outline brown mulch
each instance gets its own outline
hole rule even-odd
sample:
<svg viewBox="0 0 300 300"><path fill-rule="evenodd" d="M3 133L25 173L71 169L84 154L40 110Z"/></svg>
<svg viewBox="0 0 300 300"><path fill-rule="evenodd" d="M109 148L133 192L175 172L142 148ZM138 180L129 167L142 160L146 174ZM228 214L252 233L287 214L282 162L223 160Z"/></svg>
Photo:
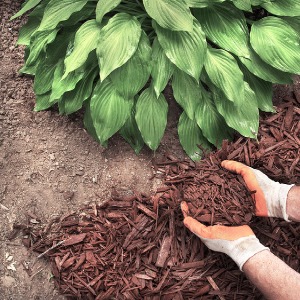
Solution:
<svg viewBox="0 0 300 300"><path fill-rule="evenodd" d="M171 155L164 161L154 163L155 169L163 173L165 183L154 196L138 195L126 199L117 196L101 207L97 206L83 208L81 212L68 215L49 223L45 228L30 229L29 237L24 243L50 260L55 283L62 293L73 299L228 299L262 299L262 295L246 278L230 258L225 255L208 250L201 241L183 226L179 203L184 199L189 202L192 215L209 224L241 224L248 223L262 243L294 269L300 272L300 224L287 222L273 218L262 218L252 217L253 211L250 194L255 191L247 191L239 177L227 173L218 166L221 159L234 159L259 169L275 180L288 183L300 183L299 149L300 119L299 103L293 98L277 106L277 115L265 114L261 120L258 142L241 138L233 143L224 143L222 149L209 155L198 164L188 161L180 161Z"/></svg>

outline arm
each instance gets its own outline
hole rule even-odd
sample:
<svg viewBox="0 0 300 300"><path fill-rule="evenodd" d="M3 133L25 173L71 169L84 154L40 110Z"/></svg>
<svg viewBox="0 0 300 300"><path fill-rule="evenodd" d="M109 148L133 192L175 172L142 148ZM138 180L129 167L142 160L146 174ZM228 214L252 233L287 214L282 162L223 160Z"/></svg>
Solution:
<svg viewBox="0 0 300 300"><path fill-rule="evenodd" d="M272 253L268 251L262 251L249 258L243 266L243 270L249 279L264 295L267 299L274 300L299 300L300 282L300 274L295 271L289 267L282 261Z"/></svg>

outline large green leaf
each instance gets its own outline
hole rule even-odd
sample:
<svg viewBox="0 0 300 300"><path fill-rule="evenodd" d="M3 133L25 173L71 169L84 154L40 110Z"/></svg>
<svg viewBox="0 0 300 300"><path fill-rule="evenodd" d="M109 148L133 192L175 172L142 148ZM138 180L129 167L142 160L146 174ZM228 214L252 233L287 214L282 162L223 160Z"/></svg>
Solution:
<svg viewBox="0 0 300 300"><path fill-rule="evenodd" d="M104 143L123 126L126 121L129 117L133 104L133 100L127 100L122 97L117 91L114 86L109 79L104 80L106 81L98 82L94 90L91 100L90 108L94 126L98 137L102 144Z"/></svg>
<svg viewBox="0 0 300 300"><path fill-rule="evenodd" d="M275 15L282 16L300 16L300 1L298 0L274 0L276 1L271 1L268 3L262 3L261 6L263 7L271 13Z"/></svg>
<svg viewBox="0 0 300 300"><path fill-rule="evenodd" d="M113 71L109 76L115 87L125 99L132 99L144 86L148 80L150 75L151 69L151 49L149 40L147 35L143 32L141 36L140 41L138 47L136 51L130 59L122 66Z"/></svg>
<svg viewBox="0 0 300 300"><path fill-rule="evenodd" d="M240 61L245 65L250 72L264 80L279 84L290 84L293 82L291 78L291 74L289 73L284 72L273 67L262 60L258 54L250 47L250 59L245 58L243 57L239 57Z"/></svg>
<svg viewBox="0 0 300 300"><path fill-rule="evenodd" d="M153 21L153 26L157 34L158 38L160 44L164 50L166 55L170 60L173 63L180 69L193 77L198 81L200 76L201 71L203 67L204 61L206 55L207 45L206 41L205 36L199 23L195 18L193 24L194 24L192 32L177 31L173 31L163 28Z"/></svg>
<svg viewBox="0 0 300 300"><path fill-rule="evenodd" d="M26 61L26 65L27 67L32 65L35 64L37 59L41 53L42 52L46 49L47 45L54 41L56 37L58 30L56 29L51 31L35 32L32 36L30 40L30 52L28 57Z"/></svg>
<svg viewBox="0 0 300 300"><path fill-rule="evenodd" d="M131 115L130 116L122 127L119 132L122 137L128 142L137 154L140 152L144 145L144 142L140 132L137 125L135 118L135 109L132 109Z"/></svg>
<svg viewBox="0 0 300 300"><path fill-rule="evenodd" d="M277 17L266 17L254 23L251 30L250 39L252 47L263 60L274 67L280 70L296 74L300 74L300 37L296 31L285 21Z"/></svg>
<svg viewBox="0 0 300 300"><path fill-rule="evenodd" d="M82 66L86 61L91 51L97 48L98 41L100 36L100 27L98 23L94 19L85 22L79 29L76 33L75 37L74 46L73 50L69 56L67 56L64 62L65 64L65 72L62 78L64 78L71 72Z"/></svg>
<svg viewBox="0 0 300 300"><path fill-rule="evenodd" d="M36 101L34 109L35 112L37 112L48 109L50 107L54 104L50 102L50 97L51 93L49 92L41 95L36 95Z"/></svg>
<svg viewBox="0 0 300 300"><path fill-rule="evenodd" d="M249 36L248 28L247 26L245 17L243 13L233 5L229 3L223 3L221 4L217 4L211 5L205 8L195 10L195 16L199 21L205 33L210 40L215 44L226 50L231 52L239 56L249 57L249 52L248 48Z"/></svg>
<svg viewBox="0 0 300 300"><path fill-rule="evenodd" d="M189 75L182 71L176 68L173 77L172 82L172 86L174 97L176 100L184 110L190 119L194 119L194 116L196 109L200 102L201 98L201 93L198 82L193 78Z"/></svg>
<svg viewBox="0 0 300 300"><path fill-rule="evenodd" d="M43 16L44 10L48 2L49 1L44 1L36 7L29 15L27 23L23 26L20 28L17 44L20 45L24 45L28 46L30 43L31 36L32 36L39 26Z"/></svg>
<svg viewBox="0 0 300 300"><path fill-rule="evenodd" d="M198 125L201 129L203 134L209 142L213 144L217 147L221 147L223 140L227 139L231 140L233 131L227 125L224 119L217 110L213 101L210 94L202 88L202 98L199 104L195 113L195 119Z"/></svg>
<svg viewBox="0 0 300 300"><path fill-rule="evenodd" d="M224 0L186 0L187 3L189 7L201 8L206 7L212 4L213 3L220 3L226 1Z"/></svg>
<svg viewBox="0 0 300 300"><path fill-rule="evenodd" d="M239 9L241 10L253 12L252 11L251 1L249 0L232 0L233 4Z"/></svg>
<svg viewBox="0 0 300 300"><path fill-rule="evenodd" d="M153 89L151 88L147 88L143 92L138 99L136 106L136 114L135 118L143 139L150 149L155 150L159 147L160 141L163 136L167 122L168 105L163 95L162 94L157 98Z"/></svg>
<svg viewBox="0 0 300 300"><path fill-rule="evenodd" d="M250 88L254 91L259 109L266 112L276 112L273 106L272 99L273 92L272 83L264 80L256 76L251 73L244 67L242 70L243 70L245 81L249 84Z"/></svg>
<svg viewBox="0 0 300 300"><path fill-rule="evenodd" d="M193 31L193 17L188 6L185 1L179 0L143 0L144 5L147 12L161 27L174 31Z"/></svg>
<svg viewBox="0 0 300 300"><path fill-rule="evenodd" d="M121 3L121 0L98 0L98 2L96 8L96 19L99 24L101 24L103 16L107 13L114 9L116 7Z"/></svg>
<svg viewBox="0 0 300 300"><path fill-rule="evenodd" d="M30 0L26 1L24 5L22 7L20 11L13 16L12 16L10 20L15 20L13 19L17 18L22 15L26 12L30 10L39 4L42 0Z"/></svg>
<svg viewBox="0 0 300 300"><path fill-rule="evenodd" d="M213 95L214 101L219 112L224 118L227 124L231 127L236 130L242 135L246 137L256 138L258 130L259 120L259 113L255 94L248 85L245 81L245 98L238 103L233 103L227 100L225 96L221 91L217 89L213 90Z"/></svg>
<svg viewBox="0 0 300 300"><path fill-rule="evenodd" d="M142 30L141 29L141 25L136 18L129 15L125 13L118 13L108 21L110 22L102 28L97 50L99 60L100 70L100 77L102 81L113 71L119 67L125 64L132 56L135 52L138 46Z"/></svg>
<svg viewBox="0 0 300 300"><path fill-rule="evenodd" d="M208 48L206 59L204 63L205 69L212 83L222 90L227 98L231 101L236 102L241 98L244 98L244 85L243 74L238 65L235 59L231 54L224 50L211 48Z"/></svg>
<svg viewBox="0 0 300 300"><path fill-rule="evenodd" d="M39 63L36 70L34 82L34 92L39 95L47 92L51 90L53 81L54 73L56 69L58 63L65 55L69 43L73 38L75 34L71 31L65 30L62 34L58 34L54 42L48 45L44 59L39 60Z"/></svg>
<svg viewBox="0 0 300 300"><path fill-rule="evenodd" d="M72 14L79 11L85 6L88 1L89 0L51 0L48 4L45 9L44 15L39 28L38 27L38 31L47 31L52 30L57 27L57 25L61 22L69 19Z"/></svg>
<svg viewBox="0 0 300 300"><path fill-rule="evenodd" d="M187 113L183 112L180 117L178 127L178 133L181 145L190 158L195 161L200 160L202 156L204 150L210 150L210 145L203 135L201 130L198 126L195 120L191 120L186 114Z"/></svg>
<svg viewBox="0 0 300 300"><path fill-rule="evenodd" d="M160 93L163 91L172 75L174 70L174 66L165 54L163 49L159 43L157 38L155 38L152 48L153 49L152 54L152 69L151 74L153 81L152 79L152 84L155 91L157 97L159 97Z"/></svg>
<svg viewBox="0 0 300 300"><path fill-rule="evenodd" d="M93 123L93 120L91 114L91 109L90 107L91 101L89 100L85 102L85 108L84 117L83 122L84 120L84 126L88 133L99 143L100 143L95 127ZM101 145L105 147L107 146L107 142L106 142Z"/></svg>
<svg viewBox="0 0 300 300"><path fill-rule="evenodd" d="M93 89L93 84L98 72L98 69L94 68L96 69L91 69L82 80L78 82L74 90L71 91L64 94L62 98L59 102L63 103L64 109L64 113L68 115L77 111L82 107L84 101L90 97Z"/></svg>
<svg viewBox="0 0 300 300"><path fill-rule="evenodd" d="M300 34L300 16L296 17L282 17L282 19L286 21L298 34L299 36Z"/></svg>
<svg viewBox="0 0 300 300"><path fill-rule="evenodd" d="M85 64L81 67L68 74L68 76L63 79L62 78L64 70L64 65L63 60L59 63L58 64L54 74L51 97L50 101L55 101L61 98L64 94L73 90L74 90L77 84L86 74L89 70L95 68L97 64L97 60L94 53L92 52L89 57Z"/></svg>

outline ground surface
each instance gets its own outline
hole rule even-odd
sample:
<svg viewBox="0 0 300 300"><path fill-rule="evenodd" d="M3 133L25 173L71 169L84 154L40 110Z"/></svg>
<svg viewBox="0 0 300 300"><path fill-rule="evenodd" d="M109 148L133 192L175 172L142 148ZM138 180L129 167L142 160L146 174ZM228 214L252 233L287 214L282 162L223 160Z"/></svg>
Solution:
<svg viewBox="0 0 300 300"><path fill-rule="evenodd" d="M156 180L149 180L152 176L152 158L168 152L175 153L179 158L183 156L176 134L176 121L178 114L178 108L169 118L169 125L161 147L155 154L144 148L140 156L136 156L128 144L119 137L113 138L108 149L101 148L83 129L80 118L60 116L55 110L37 113L33 113L34 99L31 78L19 76L18 72L23 62L23 49L15 47L19 27L23 21L8 22L9 18L19 9L21 1L1 0L0 9L0 182L0 298L4 300L36 299L63 299L53 287L50 270L42 260L35 263L33 276L28 276L24 266L34 261L36 256L27 251L19 238L9 241L6 236L11 232L13 224L25 222L27 211L35 214L44 222L56 216L76 210L86 203L106 201L114 190L124 195L131 195L134 191L152 193L160 183ZM290 87L280 87L277 91L277 98L290 93Z"/></svg>

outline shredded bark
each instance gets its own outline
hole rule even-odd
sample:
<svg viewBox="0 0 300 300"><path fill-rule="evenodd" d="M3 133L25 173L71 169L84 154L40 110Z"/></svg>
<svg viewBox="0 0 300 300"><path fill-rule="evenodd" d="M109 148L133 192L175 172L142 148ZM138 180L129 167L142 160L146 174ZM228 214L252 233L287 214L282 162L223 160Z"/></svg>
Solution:
<svg viewBox="0 0 300 300"><path fill-rule="evenodd" d="M16 230L24 230L28 238L23 238L24 244L49 259L57 288L70 299L156 299L263 299L262 295L247 279L230 258L223 254L211 251L194 235L183 226L180 205L181 200L188 201L192 215L208 225L220 223L226 225L249 224L261 242L296 271L300 272L300 223L287 223L279 219L253 217L253 202L250 195L256 191L248 191L241 178L220 168L220 161L224 159L233 159L262 170L272 179L288 183L299 183L300 178L299 157L300 110L295 99L290 99L277 107L277 114L266 114L262 117L258 142L249 139L239 138L234 143L224 142L222 149L209 155L198 164L188 161L182 161L170 154L163 162L157 162L153 167L163 173L165 185L159 188L154 196L138 195L125 199L117 195L105 205L86 207L79 212L53 220L43 228L37 228L33 225L15 225L13 236Z"/></svg>

